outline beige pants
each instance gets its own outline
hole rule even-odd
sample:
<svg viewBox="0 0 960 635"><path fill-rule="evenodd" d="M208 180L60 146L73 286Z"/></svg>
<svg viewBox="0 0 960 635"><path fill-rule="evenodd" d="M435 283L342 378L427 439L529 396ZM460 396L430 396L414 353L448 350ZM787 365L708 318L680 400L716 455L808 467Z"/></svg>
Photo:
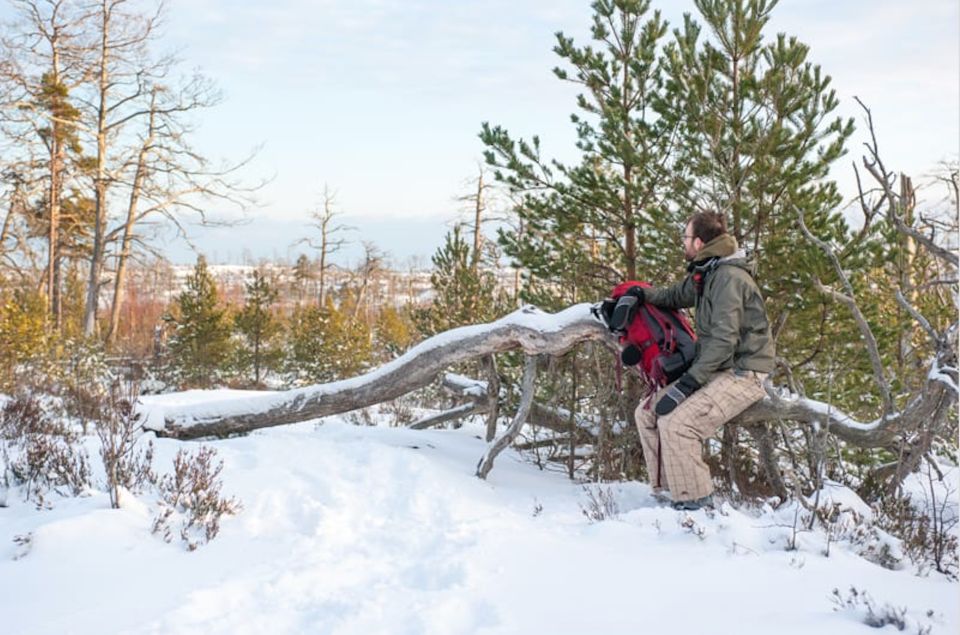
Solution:
<svg viewBox="0 0 960 635"><path fill-rule="evenodd" d="M653 487L669 488L673 501L695 500L709 495L714 491L709 471L702 457L702 441L716 433L722 425L765 396L762 384L766 374L749 371L726 370L715 373L707 384L695 392L667 415L658 418L653 408L666 389L659 391L648 403L645 399L636 411L636 420L644 456Z"/></svg>

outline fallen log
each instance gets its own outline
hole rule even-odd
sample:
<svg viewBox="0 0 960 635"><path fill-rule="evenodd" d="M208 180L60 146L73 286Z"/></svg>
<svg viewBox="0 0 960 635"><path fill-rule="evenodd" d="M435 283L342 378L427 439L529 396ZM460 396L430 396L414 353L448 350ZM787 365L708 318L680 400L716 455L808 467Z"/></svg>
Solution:
<svg viewBox="0 0 960 635"><path fill-rule="evenodd" d="M526 306L492 323L457 328L437 335L419 344L397 359L367 374L346 380L242 398L171 408L164 413L162 421L146 421L145 428L154 430L158 436L186 439L232 436L258 429L298 422L355 410L391 400L430 384L447 368L464 361L513 350L521 350L528 355L561 355L585 341L610 341L609 332L589 313L590 304L575 305L555 314L550 314L532 306Z"/></svg>

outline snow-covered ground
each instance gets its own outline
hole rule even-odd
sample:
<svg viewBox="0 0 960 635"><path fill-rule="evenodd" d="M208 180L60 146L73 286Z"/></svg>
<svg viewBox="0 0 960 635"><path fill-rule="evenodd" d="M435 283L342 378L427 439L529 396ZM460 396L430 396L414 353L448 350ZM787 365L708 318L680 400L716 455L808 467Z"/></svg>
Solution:
<svg viewBox="0 0 960 635"><path fill-rule="evenodd" d="M429 431L351 425L338 417L257 432L242 438L208 442L225 462L223 493L241 498L244 510L223 522L219 537L192 553L151 533L153 505L151 497L127 498L121 510L111 510L106 494L56 499L52 510L37 510L12 492L0 514L0 632L6 635L143 633L252 634L485 634L644 633L667 634L870 633L864 604L841 609L832 591L851 601L851 587L870 595L876 609L904 609L909 632L957 633L960 629L959 585L937 574L917 577L912 566L890 571L858 554L886 543L883 537L849 540L857 528L847 527L825 557L826 535L823 530L795 533L795 508L735 510L724 504L716 513L675 511L657 504L644 483L607 484L620 513L597 523L584 516L590 497L584 485L538 468L513 451L503 452L487 482L472 476L485 447L479 426ZM158 439L155 466L167 472L178 448L197 445ZM196 393L148 397L150 408L217 396ZM862 503L847 490L833 488L823 495L863 512Z"/></svg>

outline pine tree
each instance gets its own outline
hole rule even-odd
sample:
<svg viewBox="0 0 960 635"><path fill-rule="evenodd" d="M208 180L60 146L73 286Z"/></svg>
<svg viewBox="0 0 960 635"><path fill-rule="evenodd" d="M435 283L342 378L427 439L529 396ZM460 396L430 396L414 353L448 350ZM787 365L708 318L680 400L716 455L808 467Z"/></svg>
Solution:
<svg viewBox="0 0 960 635"><path fill-rule="evenodd" d="M377 355L384 361L388 361L403 353L414 340L414 326L408 310L399 310L390 306L384 306L380 311L376 319L374 342Z"/></svg>
<svg viewBox="0 0 960 635"><path fill-rule="evenodd" d="M505 303L497 289L496 277L492 271L472 267L473 254L470 246L462 236L460 227L456 226L446 237L445 242L432 257L434 268L431 274L431 281L435 295L430 305L416 314L415 320L420 331L427 336L461 326L491 321L499 316Z"/></svg>
<svg viewBox="0 0 960 635"><path fill-rule="evenodd" d="M192 274L187 278L185 290L176 298L172 314L166 318L173 324L174 331L169 344L171 362L183 384L189 386L209 387L219 378L231 353L230 326L225 309L221 306L216 284L208 269L205 257L200 256Z"/></svg>
<svg viewBox="0 0 960 635"><path fill-rule="evenodd" d="M302 303L305 295L308 282L314 278L313 273L311 268L311 264L308 258L305 254L300 254L297 259L293 269L293 286L297 294L297 298L298 302Z"/></svg>
<svg viewBox="0 0 960 635"><path fill-rule="evenodd" d="M809 60L809 46L782 33L771 39L764 36L776 0L694 0L704 24L702 28L690 15L665 53L669 70L666 96L682 133L678 149L689 180L677 201L693 209L715 209L727 214L729 229L741 245L757 254L757 279L763 291L772 323L783 325L777 354L792 365L802 366L812 395L831 399L856 413L866 388L862 380L870 377L868 362L849 312L817 291L817 282L835 283L834 270L821 251L804 238L799 226L799 215L817 237L837 245L856 244L839 254L856 287L862 288L877 274L876 265L891 260L890 229L882 222L868 223L856 236L840 210L842 202L835 183L828 178L830 167L844 155L846 143L854 131L853 121L835 115L839 102L828 74ZM834 381L834 368L866 369L867 373L845 373L842 383ZM865 312L874 316L881 309L864 305ZM884 331L878 320L876 333Z"/></svg>
<svg viewBox="0 0 960 635"><path fill-rule="evenodd" d="M486 161L497 169L494 175L522 197L515 211L524 230L516 233L501 232L500 240L507 255L526 270L531 282L542 281L541 288L557 297L559 305L595 297L609 288L614 280L660 277L678 259L672 251L663 248L664 237L674 240L677 216L666 204L676 181L671 152L676 122L663 115L662 90L663 74L657 48L668 27L657 11L649 15L649 0L599 0L593 3L592 45L576 46L572 39L559 32L554 50L570 68L553 70L557 77L584 88L577 100L578 113L571 116L577 132L581 163L573 168L540 157L539 139L514 141L502 127L484 124L480 137L487 147ZM544 302L546 297L532 298L528 292L526 299Z"/></svg>
<svg viewBox="0 0 960 635"><path fill-rule="evenodd" d="M18 373L23 363L44 355L48 347L48 340L45 334L45 310L43 297L37 293L28 289L16 289L9 291L0 291L0 389L9 390L14 386Z"/></svg>
<svg viewBox="0 0 960 635"><path fill-rule="evenodd" d="M35 129L46 153L43 169L47 186L43 199L37 203L37 230L47 238L48 257L45 286L52 326L59 331L62 321L61 293L62 289L61 272L63 257L70 247L64 243L69 240L72 228L63 226L75 220L66 209L68 182L78 163L82 169L85 162L76 125L81 115L79 110L74 106L63 68L61 47L65 38L61 35L50 39L51 53L51 69L41 75L38 84L29 88L33 95L31 108L46 120ZM51 24L58 19L50 16Z"/></svg>
<svg viewBox="0 0 960 635"><path fill-rule="evenodd" d="M243 373L249 373L252 368L254 385L260 386L263 373L276 368L282 355L282 350L275 345L275 340L281 329L281 324L272 310L279 293L262 269L254 271L251 279L245 283L245 303L234 319L234 324L241 337L241 342L236 351L238 369Z"/></svg>
<svg viewBox="0 0 960 635"><path fill-rule="evenodd" d="M296 383L309 383L328 382L355 376L369 368L372 357L370 332L364 323L351 317L348 306L335 306L332 296L328 295L326 304L322 307L315 305L304 307L296 307L290 320L287 359L287 370Z"/></svg>
<svg viewBox="0 0 960 635"><path fill-rule="evenodd" d="M808 59L809 47L794 37L778 34L773 42L764 41L764 32L776 0L695 0L707 32L688 15L682 30L676 30L676 41L666 48L670 79L666 96L682 133L680 148L689 179L679 201L692 209L712 209L726 213L730 231L744 247L772 255L760 261L760 280L780 282L765 289L775 298L784 300L783 309L795 309L788 297L806 289L813 275L823 275L822 256L802 238L796 216L802 212L808 226L823 238L842 238L849 229L837 209L841 201L835 183L827 179L830 166L844 154L844 145L853 132L853 122L833 115L839 101L831 87L831 78Z"/></svg>

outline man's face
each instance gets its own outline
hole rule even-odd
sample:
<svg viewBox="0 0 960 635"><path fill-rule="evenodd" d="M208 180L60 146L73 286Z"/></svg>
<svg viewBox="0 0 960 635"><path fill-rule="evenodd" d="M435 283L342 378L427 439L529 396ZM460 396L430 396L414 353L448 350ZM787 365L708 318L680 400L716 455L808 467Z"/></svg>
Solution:
<svg viewBox="0 0 960 635"><path fill-rule="evenodd" d="M696 255L703 246L704 243L700 239L693 236L692 231L691 223L688 223L685 227L682 235L682 239L684 251L684 259L689 262L693 261Z"/></svg>

